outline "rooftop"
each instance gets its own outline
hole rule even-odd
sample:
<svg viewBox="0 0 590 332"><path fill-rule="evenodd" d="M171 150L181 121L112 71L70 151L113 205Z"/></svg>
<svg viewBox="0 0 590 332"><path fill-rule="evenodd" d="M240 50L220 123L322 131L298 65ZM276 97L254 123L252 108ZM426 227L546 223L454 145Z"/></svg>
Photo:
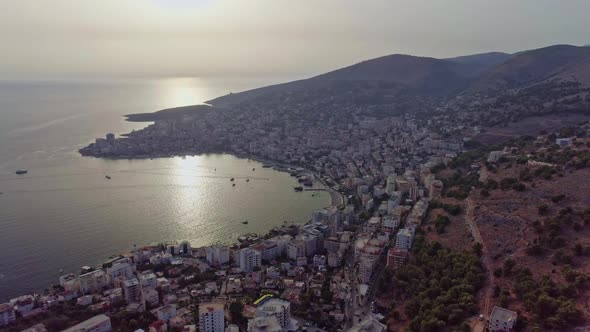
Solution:
<svg viewBox="0 0 590 332"><path fill-rule="evenodd" d="M199 314L205 314L219 310L224 310L224 305L221 303L214 302L211 302L207 303L201 303L199 306Z"/></svg>
<svg viewBox="0 0 590 332"><path fill-rule="evenodd" d="M107 315L102 314L93 317L87 320L69 328L61 332L68 332L85 331L89 330L95 326L103 323L107 321L108 321L110 325L110 319Z"/></svg>
<svg viewBox="0 0 590 332"><path fill-rule="evenodd" d="M491 319L494 320L504 321L507 322L516 320L517 316L517 313L513 311L503 308L495 306L492 311L491 315Z"/></svg>

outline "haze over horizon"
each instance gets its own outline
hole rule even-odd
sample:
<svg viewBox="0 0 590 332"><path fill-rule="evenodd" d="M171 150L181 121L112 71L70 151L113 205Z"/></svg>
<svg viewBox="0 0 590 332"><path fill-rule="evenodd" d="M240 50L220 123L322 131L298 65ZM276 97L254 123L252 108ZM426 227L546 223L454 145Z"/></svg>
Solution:
<svg viewBox="0 0 590 332"><path fill-rule="evenodd" d="M40 3L31 0L0 3L0 40L4 41L0 75L3 79L181 77L197 76L202 77L307 77L375 57L396 53L437 57L448 57L492 51L513 52L556 44L588 45L590 2L579 0L564 2L526 0L515 2L505 0L485 3L466 0L420 2L380 0L368 2L327 0L310 2L279 2L271 0L240 1L234 0L174 0L126 1L106 0L101 2L61 0Z"/></svg>

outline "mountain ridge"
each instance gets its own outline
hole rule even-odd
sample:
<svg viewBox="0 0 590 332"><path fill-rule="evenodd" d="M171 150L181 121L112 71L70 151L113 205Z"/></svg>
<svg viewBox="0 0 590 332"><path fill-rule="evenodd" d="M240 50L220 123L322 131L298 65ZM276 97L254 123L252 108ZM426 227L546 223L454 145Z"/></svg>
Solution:
<svg viewBox="0 0 590 332"><path fill-rule="evenodd" d="M399 96L403 94L410 96L454 97L461 94L486 93L497 93L505 90L525 87L532 84L552 80L576 81L585 86L590 86L590 48L560 44L510 54L501 52L491 52L441 59L429 57L421 57L403 54L392 54L367 60L305 79L273 85L226 95L211 100L206 103L218 106L229 107L267 96L279 94L296 94L305 91L324 89L346 84L347 90L341 93L348 93L356 86L362 86L372 83L383 88L379 95Z"/></svg>

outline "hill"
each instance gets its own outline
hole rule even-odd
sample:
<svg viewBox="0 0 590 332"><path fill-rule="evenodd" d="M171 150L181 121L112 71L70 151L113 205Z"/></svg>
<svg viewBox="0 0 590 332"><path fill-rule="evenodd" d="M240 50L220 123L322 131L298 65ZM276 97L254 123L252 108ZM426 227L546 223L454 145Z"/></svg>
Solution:
<svg viewBox="0 0 590 332"><path fill-rule="evenodd" d="M316 89L320 89L356 86L362 86L373 82L375 89L387 90L391 94L402 90L405 94L420 95L447 96L458 92L467 87L472 77L489 65L487 61L458 61L398 54L394 54L365 61L307 79L255 89L239 93L230 94L208 101L209 104L220 106L230 106L265 96L270 96L277 93L286 93L291 94Z"/></svg>
<svg viewBox="0 0 590 332"><path fill-rule="evenodd" d="M450 224L441 230L436 225L437 216L448 213L442 208L433 208L426 223L427 237L455 249L471 250L476 242L482 243L482 261L486 263L489 277L480 297L481 307L484 311L496 304L519 312L519 320L530 322L527 331L537 329L564 331L590 317L590 309L584 304L589 295L587 286L590 262L590 171L590 125L586 124L561 128L534 140L521 138L499 147L503 157L493 162L487 161L488 151L474 151L458 157L437 173L445 184L444 197L438 201L438 206L459 206L461 213L450 217ZM575 137L568 146L556 146L555 137Z"/></svg>
<svg viewBox="0 0 590 332"><path fill-rule="evenodd" d="M577 81L586 86L590 86L590 48L567 45L556 45L543 48L521 52L511 57L505 61L484 71L481 75L474 83L472 87L475 91L500 90L520 88L556 79L556 80Z"/></svg>
<svg viewBox="0 0 590 332"><path fill-rule="evenodd" d="M497 65L506 61L514 55L506 53L500 52L487 52L489 53L484 53L462 56L451 58L444 59L446 60L459 63L468 64L476 67L476 72L478 73L484 70Z"/></svg>
<svg viewBox="0 0 590 332"><path fill-rule="evenodd" d="M511 54L493 52L443 59L396 54L368 60L306 79L251 90L219 97L207 102L215 106L240 109L261 107L286 111L297 109L311 111L316 110L318 105L331 108L335 111L359 107L365 110L367 116L395 116L406 113L422 114L419 118L427 120L437 116L454 116L463 123L485 127L504 125L527 117L565 111L570 112L587 112L590 108L590 48L567 45L555 45Z"/></svg>

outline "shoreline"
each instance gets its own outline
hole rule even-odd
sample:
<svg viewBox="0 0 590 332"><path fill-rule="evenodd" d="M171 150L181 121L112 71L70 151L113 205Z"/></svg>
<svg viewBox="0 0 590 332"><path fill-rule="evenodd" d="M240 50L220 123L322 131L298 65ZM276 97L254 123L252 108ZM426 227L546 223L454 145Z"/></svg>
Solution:
<svg viewBox="0 0 590 332"><path fill-rule="evenodd" d="M227 154L239 158L253 160L263 164L277 166L280 168L299 168L313 175L314 183L319 182L330 195L331 199L330 205L325 208L345 206L346 198L344 195L325 183L323 179L314 171L308 168L301 166L263 158L254 155L246 154L242 154L226 151L213 151L193 153L161 153L154 155L122 155L100 156L84 153L82 148L77 152L83 157L89 157L101 159L116 160L134 160L157 159L164 158L185 157L190 156L194 157L203 155L216 154ZM272 168L277 171L282 172L288 172L287 170Z"/></svg>
<svg viewBox="0 0 590 332"><path fill-rule="evenodd" d="M334 206L334 198L331 193L333 189L323 182L319 176L314 172L306 168L265 159L250 155L242 155L234 153L218 151L220 152L212 152L193 154L172 154L165 156L161 155L157 157L140 156L128 157L93 157L98 159L122 160L126 159L131 160L136 159L141 160L158 158L165 158L222 154L230 155L237 158L254 161L264 165L271 165L274 171L285 173L290 173L286 168L294 168L301 169L313 176L314 189L319 184L322 190L331 194L330 203L320 209L326 209ZM244 231L242 232L238 231L238 236L234 239L223 241L218 240L219 243L226 245L231 248L240 247L242 243L245 243L259 240L271 234L282 227L296 225L301 226L309 223L312 219L308 219L304 221L297 222L286 220L279 221L275 226L265 231L258 233ZM187 242L192 246L191 240L175 239L163 239L146 243L137 243L135 248L156 248L161 246L176 245ZM107 257L92 259L93 263L87 264L96 268L101 268L103 263L117 257L127 257L132 254L134 248L128 248L118 252L114 252ZM30 294L44 294L43 290L39 290L18 295L17 297ZM57 285L54 281L50 281L47 285L46 289L51 289ZM193 247L194 250L201 250L209 246L207 244ZM77 271L63 271L64 274L72 273L77 274ZM87 157L79 153L78 156ZM291 187L286 190L294 190ZM344 201L344 195L340 198Z"/></svg>

